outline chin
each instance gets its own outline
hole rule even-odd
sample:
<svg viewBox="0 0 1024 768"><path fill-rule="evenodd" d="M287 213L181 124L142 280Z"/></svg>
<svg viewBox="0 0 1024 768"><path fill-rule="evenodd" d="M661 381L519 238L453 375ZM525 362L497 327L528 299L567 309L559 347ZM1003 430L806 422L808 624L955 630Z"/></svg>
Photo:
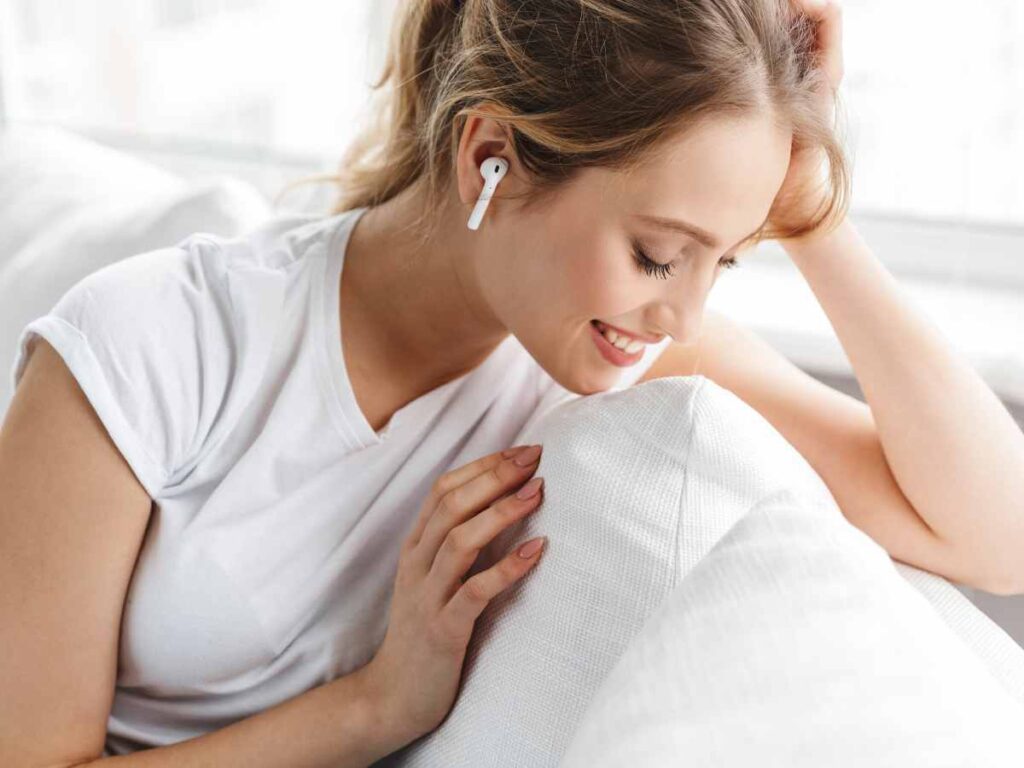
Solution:
<svg viewBox="0 0 1024 768"><path fill-rule="evenodd" d="M623 369L615 367L603 359L595 349L586 348L585 359L580 363L577 355L568 360L565 354L558 355L548 364L541 362L541 358L531 353L537 363L564 389L581 396L596 394L610 390L618 381ZM589 337L589 323L583 342L592 348L593 344Z"/></svg>
<svg viewBox="0 0 1024 768"><path fill-rule="evenodd" d="M610 375L602 377L603 381L595 381L593 376L588 376L586 382L579 381L583 377L572 378L567 382L560 382L564 388L579 395L583 396L597 394L610 390L615 385L618 380L618 373L613 371Z"/></svg>

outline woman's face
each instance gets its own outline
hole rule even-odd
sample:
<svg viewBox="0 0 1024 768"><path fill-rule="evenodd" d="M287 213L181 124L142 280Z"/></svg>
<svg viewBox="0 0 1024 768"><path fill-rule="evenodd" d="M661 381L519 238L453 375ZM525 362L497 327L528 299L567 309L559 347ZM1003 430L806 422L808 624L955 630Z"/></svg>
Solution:
<svg viewBox="0 0 1024 768"><path fill-rule="evenodd" d="M530 210L504 212L494 220L487 250L477 264L479 282L493 311L551 376L569 390L587 395L614 386L623 369L605 359L593 335L591 321L595 319L656 342L666 335L685 345L697 341L707 295L722 268L718 262L729 257L762 227L787 171L792 135L766 118L739 118L708 123L667 144L660 154L629 174L588 167L543 205ZM658 225L647 217L681 220L704 231L711 243L701 242L701 236ZM633 254L635 243L656 265L643 268Z"/></svg>

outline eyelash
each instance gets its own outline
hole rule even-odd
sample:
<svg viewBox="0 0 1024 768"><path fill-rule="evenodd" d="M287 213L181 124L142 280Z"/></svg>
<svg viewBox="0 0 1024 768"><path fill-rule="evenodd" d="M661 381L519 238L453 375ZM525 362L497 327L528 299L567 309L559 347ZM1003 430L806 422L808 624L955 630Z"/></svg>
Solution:
<svg viewBox="0 0 1024 768"><path fill-rule="evenodd" d="M661 264L650 259L644 252L641 246L635 240L632 245L634 259L640 269L641 269L649 275L656 275L661 279L666 279L672 275L672 264ZM724 257L719 261L719 265L725 268L729 269L738 267L739 265L735 257L734 256Z"/></svg>

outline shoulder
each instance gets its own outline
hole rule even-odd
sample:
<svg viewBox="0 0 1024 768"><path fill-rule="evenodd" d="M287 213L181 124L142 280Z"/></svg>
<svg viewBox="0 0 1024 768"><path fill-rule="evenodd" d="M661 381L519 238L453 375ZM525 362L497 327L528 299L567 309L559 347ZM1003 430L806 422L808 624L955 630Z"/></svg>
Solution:
<svg viewBox="0 0 1024 768"><path fill-rule="evenodd" d="M156 374L191 376L202 354L230 344L230 285L223 245L200 235L194 235L174 245L139 253L110 264L85 276L65 292L48 314L69 326L89 341L94 351L120 366L112 372L128 379ZM158 362L164 367L157 369L149 367Z"/></svg>
<svg viewBox="0 0 1024 768"><path fill-rule="evenodd" d="M122 258L83 277L62 295L50 312L90 336L92 340L126 356L161 360L173 366L170 371L188 372L205 358L218 359L247 342L255 342L257 328L270 331L275 313L281 309L294 267L324 238L323 228L332 220L304 215L273 217L243 234L228 237L198 231L171 245Z"/></svg>
<svg viewBox="0 0 1024 768"><path fill-rule="evenodd" d="M219 295L224 273L209 245L193 243L158 248L111 263L89 274L68 288L47 313L34 319L21 330L11 371L12 390L16 387L35 348L35 338L42 337L59 354L110 435L152 498L164 488L171 474L196 442L202 398L213 396L219 372L208 365L218 345L228 344Z"/></svg>
<svg viewBox="0 0 1024 768"><path fill-rule="evenodd" d="M285 299L290 265L295 263L296 250L287 247L287 236L297 231L294 220L277 219L235 238L197 232L176 243L123 258L90 273L69 287L48 311L21 329L10 374L12 392L21 378L37 337L44 337L62 358L151 497L186 472L217 422L225 417L224 404L244 379L257 378Z"/></svg>

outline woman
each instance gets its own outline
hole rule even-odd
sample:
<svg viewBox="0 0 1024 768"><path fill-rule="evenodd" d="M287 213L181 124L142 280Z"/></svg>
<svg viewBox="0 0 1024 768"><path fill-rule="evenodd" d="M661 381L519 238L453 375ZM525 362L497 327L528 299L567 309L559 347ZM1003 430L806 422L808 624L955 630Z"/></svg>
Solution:
<svg viewBox="0 0 1024 768"><path fill-rule="evenodd" d="M24 330L13 377L21 379L0 439L0 593L4 601L0 764L69 764L149 748L148 764L366 765L436 728L454 703L473 622L490 600L536 566L539 550L516 553L463 581L484 545L542 502L538 447L503 450L546 398L593 393L698 368L760 409L825 478L848 516L901 559L988 589L1012 590L1023 580L1014 555L1024 537L1010 491L990 480L1023 476L1021 438L993 395L906 305L845 217L849 180L841 145L833 133L833 103L841 75L839 8L806 0L474 0L458 3L407 1L393 30L387 105L344 160L340 204L329 217L282 216L237 239L196 234L169 248L135 256L90 275ZM864 386L869 407L816 383L720 316L701 329L706 294L739 250L767 237L779 238L823 302ZM466 227L492 157L508 163L477 230ZM987 503L968 520L963 511L982 493ZM964 412L978 428L963 434Z"/></svg>

